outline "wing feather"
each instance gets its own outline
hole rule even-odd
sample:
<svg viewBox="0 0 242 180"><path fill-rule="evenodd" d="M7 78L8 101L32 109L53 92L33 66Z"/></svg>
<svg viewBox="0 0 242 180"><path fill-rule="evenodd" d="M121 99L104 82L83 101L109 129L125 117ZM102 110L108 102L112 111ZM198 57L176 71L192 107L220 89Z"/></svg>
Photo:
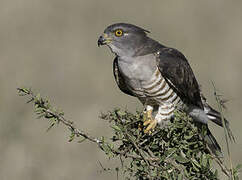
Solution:
<svg viewBox="0 0 242 180"><path fill-rule="evenodd" d="M172 48L161 48L158 55L157 62L160 71L162 75L167 81L171 87L178 95L184 102L192 104L197 106L203 109L203 105L201 99L199 86L191 68L187 60L184 55L177 50Z"/></svg>

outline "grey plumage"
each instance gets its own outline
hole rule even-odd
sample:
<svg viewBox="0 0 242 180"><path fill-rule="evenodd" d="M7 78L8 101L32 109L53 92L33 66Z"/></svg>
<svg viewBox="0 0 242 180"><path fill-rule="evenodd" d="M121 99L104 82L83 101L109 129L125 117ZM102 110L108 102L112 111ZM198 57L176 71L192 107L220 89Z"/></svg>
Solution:
<svg viewBox="0 0 242 180"><path fill-rule="evenodd" d="M144 29L134 25L122 23L118 23L107 27L98 41L98 45L107 45L116 56L113 63L113 69L115 80L122 92L138 98L142 102L145 107L144 113L148 115L148 120L144 122L144 125L148 125L147 132L154 128L157 123L161 125L166 123L172 116L175 108L181 108L187 111L194 120L206 126L208 130L208 135L203 139L208 140L208 144L214 153L222 151L215 139L210 132L207 126L207 122L210 120L221 126L222 126L221 115L207 104L202 101L200 90L197 81L187 60L183 54L177 50L172 48L168 48L147 36L148 31ZM159 109L154 119L152 116L153 109ZM229 130L228 120L226 125Z"/></svg>

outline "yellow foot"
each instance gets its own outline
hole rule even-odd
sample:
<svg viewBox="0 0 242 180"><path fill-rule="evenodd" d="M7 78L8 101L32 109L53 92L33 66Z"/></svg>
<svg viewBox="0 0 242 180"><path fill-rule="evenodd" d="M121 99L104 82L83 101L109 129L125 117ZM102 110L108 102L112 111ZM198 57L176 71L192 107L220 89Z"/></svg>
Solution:
<svg viewBox="0 0 242 180"><path fill-rule="evenodd" d="M147 112L144 112L144 121L143 125L145 126L149 125L148 126L144 131L144 133L149 133L155 128L157 124L157 120L153 119L152 114L152 110L148 110Z"/></svg>
<svg viewBox="0 0 242 180"><path fill-rule="evenodd" d="M146 123L150 124L149 123L149 122L152 118L152 110L147 110L149 111L144 111L143 114L144 126L145 124L148 125Z"/></svg>
<svg viewBox="0 0 242 180"><path fill-rule="evenodd" d="M148 126L144 131L144 133L151 133L153 131L157 124L157 120L155 119L149 119L149 120L144 122L144 126L148 125Z"/></svg>

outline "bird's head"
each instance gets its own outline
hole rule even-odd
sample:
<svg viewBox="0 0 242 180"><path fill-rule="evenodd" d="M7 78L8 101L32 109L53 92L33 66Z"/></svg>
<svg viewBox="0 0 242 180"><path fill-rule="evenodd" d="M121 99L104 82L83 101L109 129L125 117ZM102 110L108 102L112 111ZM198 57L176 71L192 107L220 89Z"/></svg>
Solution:
<svg viewBox="0 0 242 180"><path fill-rule="evenodd" d="M106 45L110 48L112 52L119 56L133 56L144 44L147 38L146 33L150 32L146 30L137 26L130 24L122 23L118 23L109 26L105 29L103 34L99 37L98 42L98 46L105 45Z"/></svg>

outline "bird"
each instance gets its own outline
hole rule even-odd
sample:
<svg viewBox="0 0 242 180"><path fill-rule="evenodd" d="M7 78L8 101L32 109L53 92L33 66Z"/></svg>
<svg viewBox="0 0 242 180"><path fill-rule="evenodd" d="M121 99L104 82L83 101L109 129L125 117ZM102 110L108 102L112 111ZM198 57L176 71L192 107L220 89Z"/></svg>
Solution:
<svg viewBox="0 0 242 180"><path fill-rule="evenodd" d="M222 115L208 104L205 98L202 94L198 83L192 70L185 56L181 52L174 48L168 47L149 37L148 35L149 31L135 25L127 23L114 23L116 24L109 25L98 39L98 46L107 45L115 57L113 63L113 72L115 80L119 88L122 92L131 96L137 97L144 107L143 113L144 120L143 125L146 127L143 133L150 133L158 124L162 127L166 126L174 116L174 110L179 109L184 110L195 122L206 127L207 133L204 138L213 154L218 156L222 154L222 151L220 146L208 127L208 121L212 121L218 125L223 127L222 119ZM229 122L225 118L225 125L229 133L229 138L235 139L229 126Z"/></svg>

